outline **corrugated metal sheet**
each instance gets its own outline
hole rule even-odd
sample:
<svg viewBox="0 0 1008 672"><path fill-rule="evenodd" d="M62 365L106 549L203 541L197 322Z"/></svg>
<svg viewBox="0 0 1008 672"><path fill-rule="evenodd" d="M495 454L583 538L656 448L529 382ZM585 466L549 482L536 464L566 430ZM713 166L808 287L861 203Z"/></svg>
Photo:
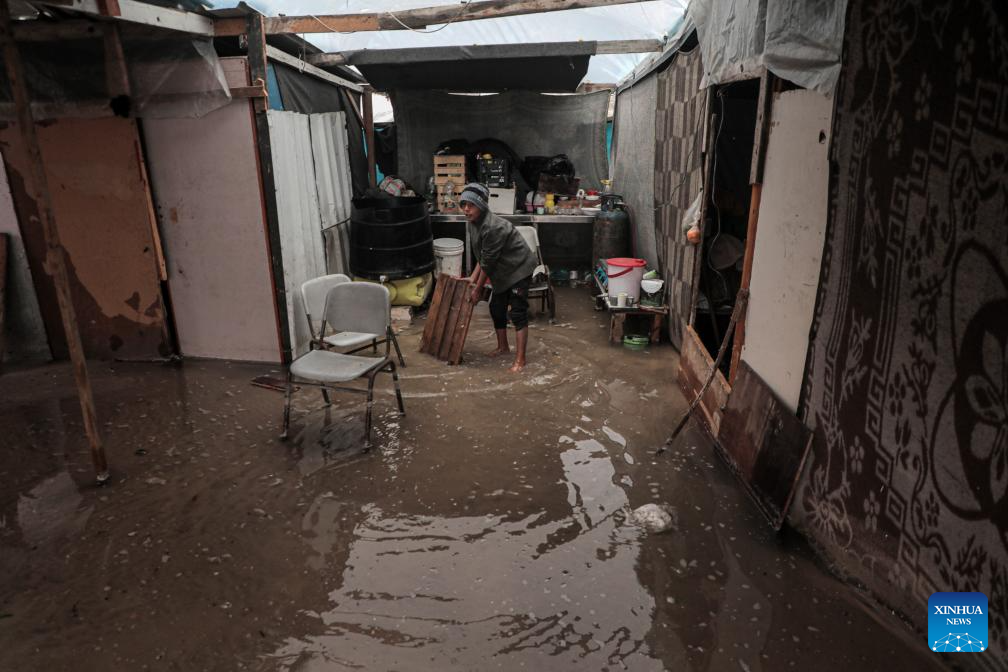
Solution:
<svg viewBox="0 0 1008 672"><path fill-rule="evenodd" d="M296 357L307 351L310 340L309 327L305 318L299 290L304 281L326 274L325 254L321 229L321 220L313 157L309 116L295 113L269 110L268 115L277 201L278 219L292 347Z"/></svg>
<svg viewBox="0 0 1008 672"><path fill-rule="evenodd" d="M329 273L348 273L347 257L349 222L352 193L352 181L350 169L345 112L333 112L310 115L310 127L318 201L322 227L325 237L326 266Z"/></svg>

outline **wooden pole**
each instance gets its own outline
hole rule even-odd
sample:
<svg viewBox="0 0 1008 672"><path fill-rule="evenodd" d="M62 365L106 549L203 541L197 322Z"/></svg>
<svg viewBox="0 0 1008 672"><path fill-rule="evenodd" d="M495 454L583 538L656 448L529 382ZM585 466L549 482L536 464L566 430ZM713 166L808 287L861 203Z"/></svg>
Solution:
<svg viewBox="0 0 1008 672"><path fill-rule="evenodd" d="M292 360L292 348L288 318L286 286L283 262L276 187L272 158L272 148L268 114L268 101L262 98L253 98L253 115L262 200L267 232L267 242L270 259L270 269L274 290L274 308L276 316L281 360L287 366ZM262 15L250 14L245 20L248 39L248 62L251 82L267 82L267 47Z"/></svg>
<svg viewBox="0 0 1008 672"><path fill-rule="evenodd" d="M11 18L7 0L0 0L0 35L6 72L16 108L19 128L29 159L29 166L38 212L38 218L46 242L46 268L53 277L58 303L74 373L85 429L88 439L97 482L102 485L109 480L109 471L103 446L101 442L86 362L71 296L64 251L53 216L51 196L32 112L20 54L11 31Z"/></svg>
<svg viewBox="0 0 1008 672"><path fill-rule="evenodd" d="M772 102L773 75L764 69L760 84L750 181L751 187L751 200L749 210L743 267L740 288L749 290L751 280L761 198L763 173L770 121L770 113ZM729 384L734 384L745 340L747 313L742 313L736 327L729 373Z"/></svg>
<svg viewBox="0 0 1008 672"><path fill-rule="evenodd" d="M367 147L368 173L369 186L376 187L376 166L375 143L374 120L372 95L374 90L367 86L363 93L362 99L364 127Z"/></svg>

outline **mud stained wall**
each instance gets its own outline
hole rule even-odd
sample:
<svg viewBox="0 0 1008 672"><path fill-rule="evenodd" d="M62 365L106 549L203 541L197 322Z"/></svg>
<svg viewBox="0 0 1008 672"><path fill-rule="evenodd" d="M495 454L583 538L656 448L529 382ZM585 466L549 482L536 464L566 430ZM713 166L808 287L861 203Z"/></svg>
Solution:
<svg viewBox="0 0 1008 672"><path fill-rule="evenodd" d="M746 336L742 356L793 413L798 405L819 278L826 223L828 195L828 153L832 100L813 91L795 90L774 95L750 291L746 322Z"/></svg>
<svg viewBox="0 0 1008 672"><path fill-rule="evenodd" d="M157 213L165 246L169 287L180 349L185 356L273 362L281 361L277 319L272 284L251 103L246 100L237 100L198 119L146 119L143 128ZM244 57L221 59L230 86L246 86L247 80Z"/></svg>
<svg viewBox="0 0 1008 672"><path fill-rule="evenodd" d="M815 448L791 517L846 571L925 630L927 597L934 591L982 591L990 598L990 650L962 662L974 666L1008 670L1008 318L1008 188L1008 42L1008 5L998 0L880 3L852 0L845 37L843 69L836 102L828 226L801 413L816 433Z"/></svg>
<svg viewBox="0 0 1008 672"><path fill-rule="evenodd" d="M655 220L658 253L663 266L667 300L670 308L669 337L678 350L682 345L682 328L690 319L694 264L697 252L694 246L689 244L682 229L682 222L687 210L703 188L704 137L707 126L704 112L707 92L699 86L703 74L699 47L689 52L678 53L668 68L658 75L654 177Z"/></svg>
<svg viewBox="0 0 1008 672"><path fill-rule="evenodd" d="M65 248L73 301L86 356L99 359L160 357L171 353L160 289L155 232L150 195L143 170L136 122L132 119L104 118L96 119L65 119L37 124L59 234ZM30 185L27 159L16 124L0 126L0 148L6 161L9 181L42 313L54 357L67 358L67 349L53 284L44 270L45 246Z"/></svg>

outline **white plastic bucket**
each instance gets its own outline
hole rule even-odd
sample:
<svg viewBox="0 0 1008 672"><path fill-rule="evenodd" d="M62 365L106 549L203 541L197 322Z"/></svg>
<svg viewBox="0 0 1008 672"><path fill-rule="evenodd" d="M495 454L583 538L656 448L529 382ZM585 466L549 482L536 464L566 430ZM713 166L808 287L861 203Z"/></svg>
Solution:
<svg viewBox="0 0 1008 672"><path fill-rule="evenodd" d="M462 263L464 248L464 242L460 240L451 238L438 238L433 241L434 254L437 274L439 275L443 273L453 277L461 276L462 272Z"/></svg>
<svg viewBox="0 0 1008 672"><path fill-rule="evenodd" d="M627 301L629 305L636 305L639 301L641 282L645 271L646 261L642 259L622 258L611 258L607 260L608 292L611 302L614 306L620 293L627 294Z"/></svg>

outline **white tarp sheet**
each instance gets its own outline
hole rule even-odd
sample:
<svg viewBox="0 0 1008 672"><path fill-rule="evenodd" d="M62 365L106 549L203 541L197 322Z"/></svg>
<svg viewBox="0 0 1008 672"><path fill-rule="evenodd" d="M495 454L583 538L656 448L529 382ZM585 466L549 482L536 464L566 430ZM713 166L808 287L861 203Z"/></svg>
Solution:
<svg viewBox="0 0 1008 672"><path fill-rule="evenodd" d="M661 39L683 19L687 0L660 0L620 5L455 23L444 28L428 27L427 32L403 30L346 34L305 34L304 38L326 51L470 45L606 40ZM449 4L447 0L280 0L254 0L249 4L267 15L312 15L396 11ZM617 54L592 56L585 81L603 83L620 82L646 54ZM237 6L237 0L226 0L217 7Z"/></svg>

